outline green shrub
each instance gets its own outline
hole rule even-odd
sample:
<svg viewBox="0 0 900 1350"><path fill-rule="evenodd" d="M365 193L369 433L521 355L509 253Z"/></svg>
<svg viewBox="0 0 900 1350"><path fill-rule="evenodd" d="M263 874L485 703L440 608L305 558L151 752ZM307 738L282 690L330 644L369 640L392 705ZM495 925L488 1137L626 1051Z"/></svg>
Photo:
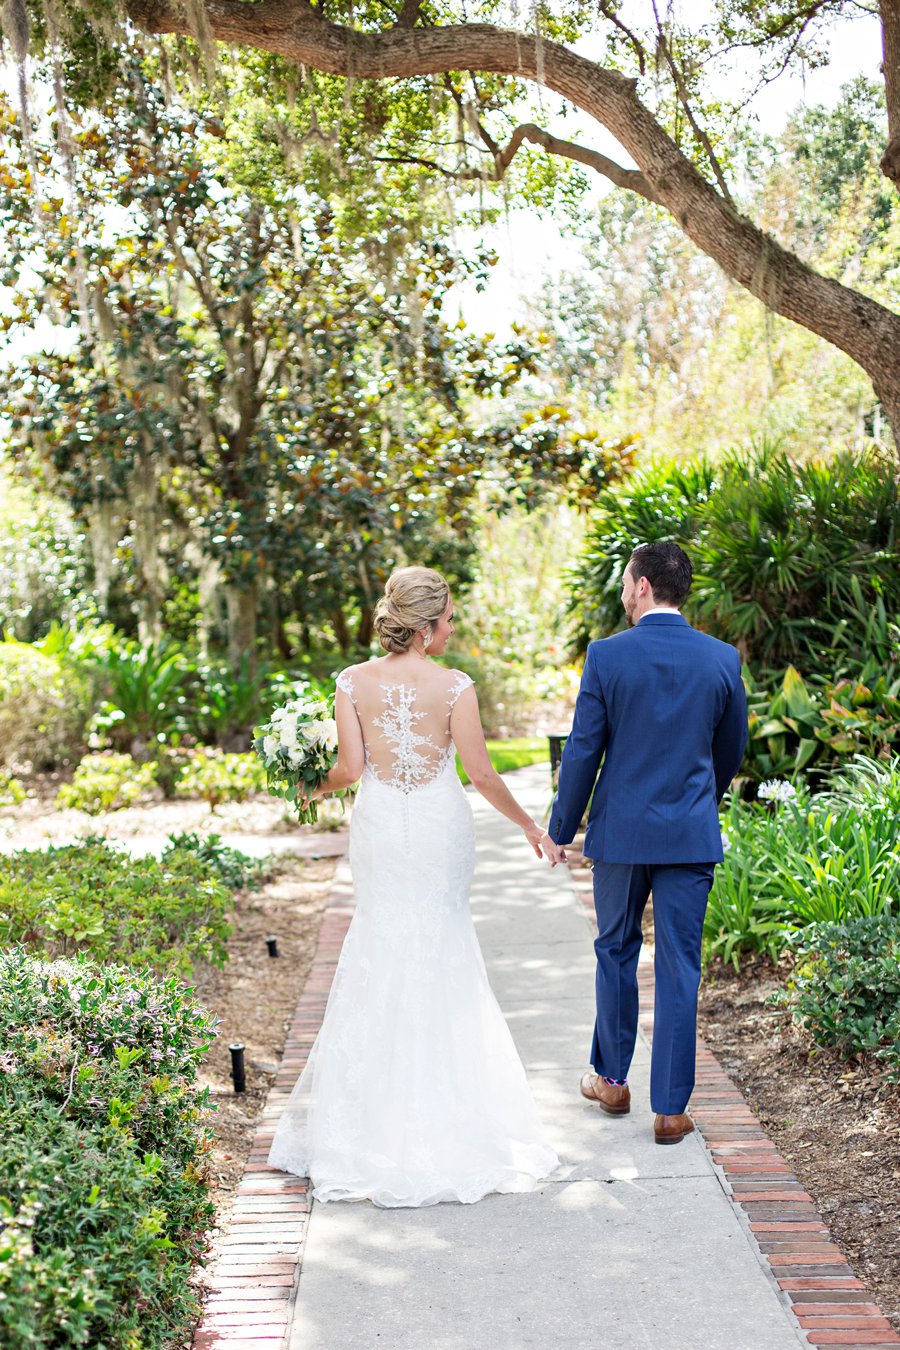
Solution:
<svg viewBox="0 0 900 1350"><path fill-rule="evenodd" d="M151 856L137 858L97 837L63 847L23 851L0 857L0 944L23 942L53 956L85 951L100 960L118 959L163 971L188 972L196 958L223 965L230 926L226 916L233 902L230 892L219 880L211 866L183 849L171 854L164 862Z"/></svg>
<svg viewBox="0 0 900 1350"><path fill-rule="evenodd" d="M900 750L900 676L888 680L880 663L872 661L857 670L853 678L828 679L820 686L805 682L793 666L776 682L775 690L762 679L754 679L745 667L744 678L748 693L749 742L741 772L758 781L775 776L791 776L803 770L815 769L818 778L853 754L881 757Z"/></svg>
<svg viewBox="0 0 900 1350"><path fill-rule="evenodd" d="M858 1052L874 1052L894 1069L900 1071L900 918L893 912L836 923L815 925L799 934L792 944L799 959L790 979L787 993L777 1000L790 1006L794 1019L808 1031L816 1045L837 1049L846 1058Z"/></svg>
<svg viewBox="0 0 900 1350"><path fill-rule="evenodd" d="M232 847L225 845L218 834L203 836L191 832L171 833L160 861L165 863L180 853L187 853L196 857L226 886L232 890L242 889L257 890L270 869L268 861L253 858Z"/></svg>
<svg viewBox="0 0 900 1350"><path fill-rule="evenodd" d="M266 768L254 753L226 753L210 748L201 748L194 751L175 784L175 795L184 798L202 798L213 808L226 801L243 801L252 794L266 791Z"/></svg>
<svg viewBox="0 0 900 1350"><path fill-rule="evenodd" d="M0 770L0 807L20 804L26 800L26 791L22 783L12 775L4 770Z"/></svg>
<svg viewBox="0 0 900 1350"><path fill-rule="evenodd" d="M152 644L140 647L130 642L120 646L112 646L95 654L90 664L91 673L106 700L92 722L92 734L115 749L128 751L141 757L156 745L181 734L187 729L185 686L191 671L190 664L178 648Z"/></svg>
<svg viewBox="0 0 900 1350"><path fill-rule="evenodd" d="M57 806L78 809L91 815L127 807L150 793L156 785L156 767L153 763L139 764L129 755L110 752L100 752L83 757L76 770L72 782L61 787L57 796Z"/></svg>
<svg viewBox="0 0 900 1350"><path fill-rule="evenodd" d="M250 668L249 658L245 655L237 672L226 666L198 666L190 693L188 721L191 732L199 741L232 750L249 750L254 726L265 714L264 693L271 677L264 667L253 673Z"/></svg>
<svg viewBox="0 0 900 1350"><path fill-rule="evenodd" d="M175 977L161 982L126 967L98 967L86 959L46 962L15 948L0 954L0 1291L0 1343L13 1347L106 1347L110 1350L160 1350L187 1337L200 1303L188 1280L209 1246L206 1234L214 1218L208 1162L213 1140L208 1125L208 1090L196 1087L199 1064L215 1033L213 1021Z"/></svg>
<svg viewBox="0 0 900 1350"><path fill-rule="evenodd" d="M885 454L843 452L823 461L797 462L780 450L766 447L735 451L716 462L700 457L686 464L666 460L639 471L599 494L584 555L572 577L571 610L578 620L581 644L625 625L619 594L621 573L636 543L673 538L689 551L695 566L694 586L686 608L687 615L720 638L739 646L748 664L782 668L793 663L803 674L820 668L822 651L834 651L860 665L871 656L885 662L895 653L897 633L889 618L900 610L900 489L894 464Z"/></svg>
<svg viewBox="0 0 900 1350"><path fill-rule="evenodd" d="M33 646L8 639L0 643L0 763L11 766L26 761L39 771L80 758L84 748L86 726L90 714L91 696L89 683L75 666Z"/></svg>
<svg viewBox="0 0 900 1350"><path fill-rule="evenodd" d="M865 808L842 797L842 783L850 786L861 773L859 757L848 780L836 777L832 794L811 798L803 785L780 784L772 789L773 799L748 803L732 797L723 820L727 845L724 862L717 868L704 926L706 955L717 955L738 967L741 953L758 950L777 957L794 931L819 923L836 922L888 912L900 901L900 847L897 835L896 799L900 796L900 760L894 759L879 779L873 766Z"/></svg>
<svg viewBox="0 0 900 1350"><path fill-rule="evenodd" d="M16 482L0 468L0 621L4 630L23 642L32 642L41 638L61 616L71 620L92 612L95 606L88 574L88 561L85 538L68 506L59 499Z"/></svg>

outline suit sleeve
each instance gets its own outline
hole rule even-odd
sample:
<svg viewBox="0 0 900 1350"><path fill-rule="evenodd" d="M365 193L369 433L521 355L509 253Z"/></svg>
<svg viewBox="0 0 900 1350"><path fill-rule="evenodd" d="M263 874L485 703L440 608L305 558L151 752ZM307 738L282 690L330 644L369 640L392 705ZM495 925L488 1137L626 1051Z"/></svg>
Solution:
<svg viewBox="0 0 900 1350"><path fill-rule="evenodd" d="M607 744L607 711L597 667L596 648L593 644L588 650L575 709L572 728L564 747L560 768L558 791L552 806L548 833L557 844L570 843L578 829L595 784L601 760Z"/></svg>
<svg viewBox="0 0 900 1350"><path fill-rule="evenodd" d="M740 767L746 747L748 736L748 721L746 696L738 659L733 677L731 691L721 718L715 729L713 739L713 760L715 773L717 801L720 801Z"/></svg>

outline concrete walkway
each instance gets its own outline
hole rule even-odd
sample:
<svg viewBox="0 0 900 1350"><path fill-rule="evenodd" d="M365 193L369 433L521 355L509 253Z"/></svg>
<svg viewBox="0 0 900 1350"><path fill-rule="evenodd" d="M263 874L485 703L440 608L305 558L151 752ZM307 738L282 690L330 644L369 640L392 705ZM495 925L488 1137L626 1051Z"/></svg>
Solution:
<svg viewBox="0 0 900 1350"><path fill-rule="evenodd" d="M367 1204L313 1205L288 1340L291 1350L431 1350L555 1350L562 1347L665 1347L669 1350L793 1350L808 1343L702 1142L696 1135L669 1149L654 1145L648 1097L649 1049L641 1038L632 1070L632 1114L611 1120L577 1094L590 1046L594 963L591 931L567 870L534 862L520 833L473 794L479 851L472 907L492 983L524 1060L536 1100L563 1166L538 1193L488 1197L472 1206L442 1205L422 1210L382 1210ZM508 776L512 791L540 818L548 803L547 769L543 766Z"/></svg>

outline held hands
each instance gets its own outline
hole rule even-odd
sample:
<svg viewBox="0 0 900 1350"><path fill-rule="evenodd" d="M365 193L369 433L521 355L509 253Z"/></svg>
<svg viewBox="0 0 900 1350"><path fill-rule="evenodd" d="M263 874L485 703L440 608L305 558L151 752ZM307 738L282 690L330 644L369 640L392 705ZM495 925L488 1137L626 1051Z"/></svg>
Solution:
<svg viewBox="0 0 900 1350"><path fill-rule="evenodd" d="M551 867L555 867L558 863L567 863L567 857L565 848L555 843L550 836L548 832L544 832L541 836L540 843L545 855L550 862Z"/></svg>
<svg viewBox="0 0 900 1350"><path fill-rule="evenodd" d="M532 820L529 825L522 828L538 859L546 856L552 867L556 866L558 862L566 862L566 852L556 844L542 827Z"/></svg>

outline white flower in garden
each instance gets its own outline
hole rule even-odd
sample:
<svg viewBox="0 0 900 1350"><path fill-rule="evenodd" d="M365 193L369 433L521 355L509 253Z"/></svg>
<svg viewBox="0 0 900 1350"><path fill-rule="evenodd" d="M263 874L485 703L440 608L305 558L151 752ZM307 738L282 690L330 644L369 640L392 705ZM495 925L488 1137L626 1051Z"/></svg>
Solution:
<svg viewBox="0 0 900 1350"><path fill-rule="evenodd" d="M761 800L771 800L784 803L793 801L797 795L795 787L790 783L773 779L762 783L757 790L757 797Z"/></svg>
<svg viewBox="0 0 900 1350"><path fill-rule="evenodd" d="M724 853L730 850L732 846L732 840L728 834L724 831L721 831L721 840Z"/></svg>

